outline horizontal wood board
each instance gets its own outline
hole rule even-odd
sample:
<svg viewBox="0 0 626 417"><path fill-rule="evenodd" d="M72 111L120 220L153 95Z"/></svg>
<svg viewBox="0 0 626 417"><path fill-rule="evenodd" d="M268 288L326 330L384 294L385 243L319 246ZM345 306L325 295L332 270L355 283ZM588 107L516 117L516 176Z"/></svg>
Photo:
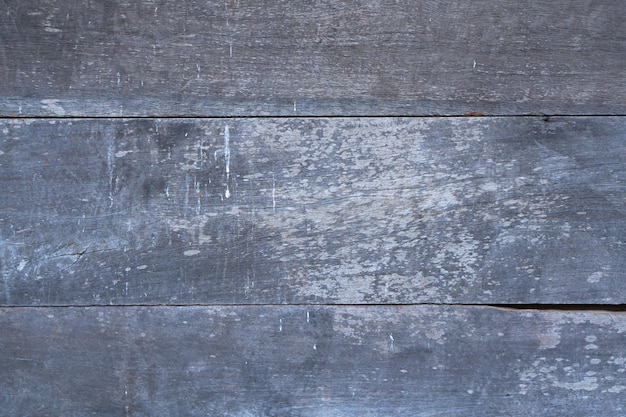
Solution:
<svg viewBox="0 0 626 417"><path fill-rule="evenodd" d="M0 120L0 268L2 274L1 305L263 304L306 303L318 304L471 303L619 304L626 302L626 219L626 120L619 117L499 118L370 118L54 120Z"/></svg>
<svg viewBox="0 0 626 417"><path fill-rule="evenodd" d="M0 16L0 116L114 116L389 115L463 114L469 112L502 114L626 114L626 10L622 0L487 1L428 0L277 1L47 0L2 0Z"/></svg>
<svg viewBox="0 0 626 417"><path fill-rule="evenodd" d="M600 416L623 416L625 411L626 373L626 314L581 312L577 313L508 311L485 307L445 307L439 306L387 307L278 307L159 307L133 308L0 308L0 416L164 416L377 416L523 416L534 415Z"/></svg>

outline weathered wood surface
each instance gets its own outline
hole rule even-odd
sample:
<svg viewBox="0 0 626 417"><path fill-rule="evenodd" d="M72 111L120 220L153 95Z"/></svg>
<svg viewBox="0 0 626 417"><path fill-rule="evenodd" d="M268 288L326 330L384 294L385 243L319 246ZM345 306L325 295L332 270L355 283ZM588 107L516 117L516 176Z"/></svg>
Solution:
<svg viewBox="0 0 626 417"><path fill-rule="evenodd" d="M2 278L0 301L3 305L35 305L263 303L624 303L626 299L626 217L626 119L618 117L569 117L561 118L427 118L112 120L7 120L0 122L0 211L0 263Z"/></svg>
<svg viewBox="0 0 626 417"><path fill-rule="evenodd" d="M507 311L484 307L310 307L160 307L135 308L0 308L0 416L165 416L410 416L623 416L625 412L626 374L626 315L622 313L579 313Z"/></svg>
<svg viewBox="0 0 626 417"><path fill-rule="evenodd" d="M0 116L43 116L310 115L421 115L478 112L497 114L626 114L626 10L622 0L557 0L541 2L513 1L391 0L290 2L286 1L168 1L3 0L0 4Z"/></svg>

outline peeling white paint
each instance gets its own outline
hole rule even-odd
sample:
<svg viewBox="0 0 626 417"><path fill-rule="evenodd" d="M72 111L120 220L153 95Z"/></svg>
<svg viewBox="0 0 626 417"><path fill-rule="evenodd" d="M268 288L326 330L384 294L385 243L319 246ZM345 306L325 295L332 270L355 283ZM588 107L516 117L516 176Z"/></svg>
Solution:
<svg viewBox="0 0 626 417"><path fill-rule="evenodd" d="M182 253L186 256L193 256L197 255L201 253L201 251L196 249L189 249L191 250L186 250Z"/></svg>

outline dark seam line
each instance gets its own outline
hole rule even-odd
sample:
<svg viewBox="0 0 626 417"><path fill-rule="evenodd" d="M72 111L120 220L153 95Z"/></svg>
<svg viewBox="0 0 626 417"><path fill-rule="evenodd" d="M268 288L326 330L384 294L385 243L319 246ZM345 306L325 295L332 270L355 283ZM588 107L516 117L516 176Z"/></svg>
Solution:
<svg viewBox="0 0 626 417"><path fill-rule="evenodd" d="M626 304L550 304L488 304L487 306L512 310L544 310L568 312L591 312L595 311L614 312L626 312Z"/></svg>
<svg viewBox="0 0 626 417"><path fill-rule="evenodd" d="M279 304L226 304L222 303L212 304L195 303L187 304L155 303L157 304L135 304L101 305L94 304L84 305L38 305L34 306L24 305L1 305L0 309L91 309L99 308L103 309L120 308L193 308L262 308L305 307L313 309L318 308L344 308L348 307L363 308L409 307L448 307L471 308L493 308L517 311L544 311L567 312L626 312L626 304L500 304L438 303L407 303L373 304L356 303L352 304L345 303L331 304L291 303Z"/></svg>
<svg viewBox="0 0 626 417"><path fill-rule="evenodd" d="M446 115L433 114L429 115L396 114L384 115L367 115L363 114L347 115L263 115L256 116L252 115L231 115L209 116L204 115L192 116L80 116L0 116L0 120L143 120L170 119L174 120L179 119L183 120L194 119L338 119L361 118L531 118L542 117L548 119L554 117L568 117L572 118L581 117L625 117L626 114L555 114L542 113L538 114L495 114L473 115L458 114Z"/></svg>

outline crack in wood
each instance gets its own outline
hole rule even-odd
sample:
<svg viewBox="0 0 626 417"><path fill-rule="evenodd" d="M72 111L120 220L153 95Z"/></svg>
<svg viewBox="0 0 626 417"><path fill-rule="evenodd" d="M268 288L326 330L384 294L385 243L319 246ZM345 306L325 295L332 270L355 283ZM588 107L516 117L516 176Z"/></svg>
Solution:
<svg viewBox="0 0 626 417"><path fill-rule="evenodd" d="M209 304L205 303L183 304L172 303L150 304L136 304L101 305L97 304L49 305L10 305L0 306L3 309L82 309L86 308L90 309L135 308L251 308L277 308L300 307L341 309L342 308L362 308L366 309L377 308L428 307L436 308L443 307L466 308L491 308L515 311L560 312L566 313L571 312L597 313L616 312L626 312L626 304L500 304L436 303L413 303L391 304L365 304L361 303L349 304L322 304L300 303L274 304Z"/></svg>
<svg viewBox="0 0 626 417"><path fill-rule="evenodd" d="M347 116L328 114L313 114L301 113L296 116L292 115L213 115L209 116L203 115L169 115L161 116L157 115L137 116L84 116L78 115L56 116L40 116L36 115L22 116L0 115L0 120L169 120L195 120L248 119L329 119L364 118L380 119L391 118L411 118L420 119L439 118L443 119L494 118L542 118L544 122L550 122L552 118L563 117L581 118L590 117L626 117L626 113L615 112L617 113L524 113L515 114L495 113L480 113L480 117L472 113L462 113L444 114L432 113L428 114L406 113L371 114L358 114Z"/></svg>
<svg viewBox="0 0 626 417"><path fill-rule="evenodd" d="M546 311L575 312L626 312L626 304L548 304L487 304L486 307L493 307L512 310L523 310Z"/></svg>

